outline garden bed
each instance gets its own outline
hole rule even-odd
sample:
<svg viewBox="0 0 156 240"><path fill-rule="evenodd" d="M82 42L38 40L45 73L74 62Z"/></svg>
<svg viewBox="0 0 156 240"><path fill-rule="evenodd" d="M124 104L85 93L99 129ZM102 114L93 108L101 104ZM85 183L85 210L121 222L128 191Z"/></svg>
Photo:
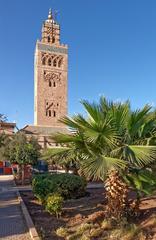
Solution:
<svg viewBox="0 0 156 240"><path fill-rule="evenodd" d="M43 240L60 240L65 238L58 237L55 232L59 227L66 227L72 231L73 231L80 226L80 224L90 221L98 223L97 222L104 218L105 203L104 194L104 189L87 189L88 193L85 197L78 199L65 201L63 208L63 212L62 216L58 219L54 216L51 215L45 211L43 207L34 196L31 191L22 191L21 195L26 205L34 223L39 234ZM145 233L147 237L143 239L154 240L156 235L156 196L151 197L143 199L140 207L141 209L141 213L139 218L135 219L135 223L141 227ZM100 239L98 238L91 238L94 239Z"/></svg>

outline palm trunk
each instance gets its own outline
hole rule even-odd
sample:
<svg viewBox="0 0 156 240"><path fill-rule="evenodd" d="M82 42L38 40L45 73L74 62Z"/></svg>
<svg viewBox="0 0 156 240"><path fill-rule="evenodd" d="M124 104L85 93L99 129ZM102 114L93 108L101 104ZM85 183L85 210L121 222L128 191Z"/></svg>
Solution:
<svg viewBox="0 0 156 240"><path fill-rule="evenodd" d="M106 196L108 203L107 207L107 211L108 217L112 217L116 219L120 219L124 216L127 211L128 186L124 183L120 176L118 171L116 170L111 170L109 173L108 177L105 182Z"/></svg>
<svg viewBox="0 0 156 240"><path fill-rule="evenodd" d="M65 167L65 173L68 173L69 172L69 168Z"/></svg>
<svg viewBox="0 0 156 240"><path fill-rule="evenodd" d="M134 199L130 204L130 209L129 210L131 215L133 216L137 216L139 212L139 208L141 200L139 192L135 193L137 194L135 201Z"/></svg>
<svg viewBox="0 0 156 240"><path fill-rule="evenodd" d="M19 165L17 165L17 180L20 180L21 174L21 170Z"/></svg>
<svg viewBox="0 0 156 240"><path fill-rule="evenodd" d="M73 174L76 175L80 175L78 174L78 170L75 166L75 168L73 168Z"/></svg>

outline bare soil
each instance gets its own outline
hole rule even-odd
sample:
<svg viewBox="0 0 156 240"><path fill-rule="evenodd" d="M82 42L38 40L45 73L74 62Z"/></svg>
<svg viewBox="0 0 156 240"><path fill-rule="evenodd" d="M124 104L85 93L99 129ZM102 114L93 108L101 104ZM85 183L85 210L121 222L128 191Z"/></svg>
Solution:
<svg viewBox="0 0 156 240"><path fill-rule="evenodd" d="M55 232L57 228L62 227L67 227L72 230L76 229L80 224L88 221L93 222L100 222L104 217L105 210L106 204L104 193L104 189L88 189L87 196L80 199L71 200L65 201L63 209L63 214L58 220L55 216L51 215L45 211L43 206L40 204L31 191L22 191L21 195L26 205L34 223L37 230L39 234L43 240L60 240L64 238L56 236ZM142 199L140 207L140 215L133 222L140 226L147 235L147 240L156 240L156 195L151 197Z"/></svg>

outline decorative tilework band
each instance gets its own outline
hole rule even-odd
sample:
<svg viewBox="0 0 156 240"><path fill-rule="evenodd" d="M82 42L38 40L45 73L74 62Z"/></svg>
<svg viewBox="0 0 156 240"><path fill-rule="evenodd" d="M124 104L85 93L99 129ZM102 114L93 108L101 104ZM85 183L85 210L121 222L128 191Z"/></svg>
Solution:
<svg viewBox="0 0 156 240"><path fill-rule="evenodd" d="M68 53L68 50L65 48L50 46L48 46L44 44L40 43L37 44L39 50L43 51L47 51L59 53L66 54Z"/></svg>

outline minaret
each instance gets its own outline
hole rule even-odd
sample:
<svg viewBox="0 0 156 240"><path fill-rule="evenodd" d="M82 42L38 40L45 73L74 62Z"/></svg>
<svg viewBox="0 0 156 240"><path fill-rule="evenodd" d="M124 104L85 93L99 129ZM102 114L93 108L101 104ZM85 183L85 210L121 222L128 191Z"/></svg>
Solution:
<svg viewBox="0 0 156 240"><path fill-rule="evenodd" d="M36 43L35 55L34 68L34 104L34 126L59 127L64 127L58 120L63 116L67 115L67 86L68 64L68 49L67 45L61 44L60 41L60 25L55 21L50 8L47 20L43 22L42 31L42 36L41 40Z"/></svg>

